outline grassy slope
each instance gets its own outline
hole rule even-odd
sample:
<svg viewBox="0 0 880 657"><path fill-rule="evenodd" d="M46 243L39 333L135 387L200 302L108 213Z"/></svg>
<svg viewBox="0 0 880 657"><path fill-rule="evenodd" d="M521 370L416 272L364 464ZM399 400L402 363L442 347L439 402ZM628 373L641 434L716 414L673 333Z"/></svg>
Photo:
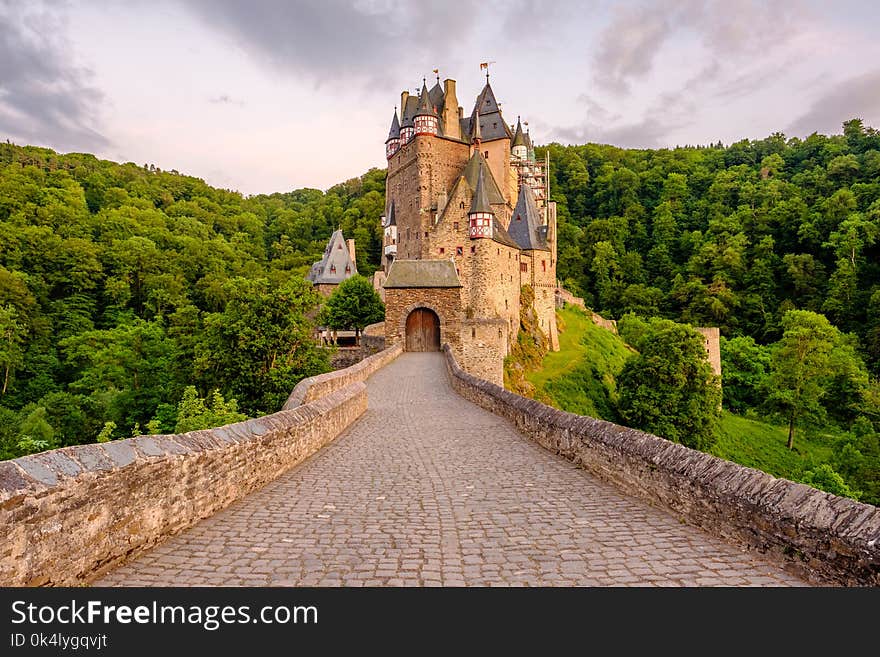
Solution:
<svg viewBox="0 0 880 657"><path fill-rule="evenodd" d="M541 369L526 373L526 379L536 387L536 397L566 411L615 421L619 419L614 409L616 398L615 378L632 351L619 337L593 324L587 315L575 307L567 306L557 313L560 321L560 351L546 354ZM786 448L787 430L767 423L723 412L721 437L711 451L717 456L785 478L796 478L811 465L829 461L831 452L829 436L810 435L802 431L796 434L794 452Z"/></svg>
<svg viewBox="0 0 880 657"><path fill-rule="evenodd" d="M613 420L617 419L615 410L616 394L615 378L632 352L619 337L595 325L584 312L575 307L567 306L557 313L560 327L565 327L560 332L560 351L548 353L544 359L542 369L526 373L526 379L535 386L539 398L548 398L556 406L570 412Z"/></svg>

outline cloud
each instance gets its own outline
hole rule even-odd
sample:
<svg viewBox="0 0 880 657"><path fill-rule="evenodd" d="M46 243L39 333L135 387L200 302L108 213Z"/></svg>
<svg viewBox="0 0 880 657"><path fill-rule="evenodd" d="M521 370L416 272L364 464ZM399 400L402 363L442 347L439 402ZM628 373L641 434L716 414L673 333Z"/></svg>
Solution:
<svg viewBox="0 0 880 657"><path fill-rule="evenodd" d="M655 55L673 30L670 18L672 14L666 2L644 6L617 6L614 17L599 37L599 42L593 60L596 73L595 80L596 84L609 91L620 94L629 91L630 82L632 78L643 76L651 70Z"/></svg>
<svg viewBox="0 0 880 657"><path fill-rule="evenodd" d="M467 0L456 7L452 18L447 3L442 0L407 2L403 0L347 0L316 2L291 2L287 0L265 0L248 4L237 0L179 0L180 5L195 15L200 22L224 34L245 52L278 71L306 78L318 84L353 81L368 84L383 82L397 74L398 68L412 75L414 62L424 66L436 65L437 52L449 58L450 22L454 25L455 40L461 39L475 27L475 21L466 20L477 11L479 4L476 0Z"/></svg>
<svg viewBox="0 0 880 657"><path fill-rule="evenodd" d="M764 2L757 0L658 0L654 2L635 2L617 6L610 21L601 32L593 59L595 83L602 89L619 95L628 93L634 82L645 77L654 70L655 59L668 44L681 42L693 38L702 44L704 63L699 74L689 82L692 89L703 83L715 83L744 64L777 67L773 55L797 38L811 16L805 0L793 0L784 3ZM747 81L747 75L741 75L743 82Z"/></svg>
<svg viewBox="0 0 880 657"><path fill-rule="evenodd" d="M838 133L844 121L854 118L863 118L867 122L880 120L880 68L839 82L814 101L811 107L788 127L785 133L802 136L808 135L813 132Z"/></svg>
<svg viewBox="0 0 880 657"><path fill-rule="evenodd" d="M96 150L107 146L110 141L97 129L102 93L91 85L89 71L72 64L71 47L64 37L66 24L63 12L59 11L59 3L18 3L11 0L0 0L0 134L30 143L47 144L62 150Z"/></svg>
<svg viewBox="0 0 880 657"><path fill-rule="evenodd" d="M235 105L240 107L244 107L246 105L245 101L234 98L227 94L221 94L217 96L210 98L209 102L213 104L226 105Z"/></svg>

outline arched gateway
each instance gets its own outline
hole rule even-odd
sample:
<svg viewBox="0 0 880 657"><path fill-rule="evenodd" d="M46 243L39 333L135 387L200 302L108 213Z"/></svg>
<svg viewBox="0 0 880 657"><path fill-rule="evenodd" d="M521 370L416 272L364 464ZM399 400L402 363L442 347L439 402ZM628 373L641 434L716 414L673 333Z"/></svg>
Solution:
<svg viewBox="0 0 880 657"><path fill-rule="evenodd" d="M407 317L405 331L405 350L412 352L439 351L440 347L440 320L435 312L427 308L420 307L413 310Z"/></svg>

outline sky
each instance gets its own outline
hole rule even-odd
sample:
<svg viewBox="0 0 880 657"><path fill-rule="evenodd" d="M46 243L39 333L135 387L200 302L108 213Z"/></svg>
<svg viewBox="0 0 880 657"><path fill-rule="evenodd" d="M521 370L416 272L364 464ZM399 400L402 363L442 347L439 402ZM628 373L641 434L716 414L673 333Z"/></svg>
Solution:
<svg viewBox="0 0 880 657"><path fill-rule="evenodd" d="M880 2L848 0L675 0L460 0L0 0L0 139L176 170L249 195L310 187L323 189L384 164L384 142L401 90L416 91L436 67L441 77L457 79L457 97L468 114L486 79L479 63L490 62L491 83L509 124L522 115L536 144L593 142L649 148L758 139L780 131L790 137L841 132L842 122L855 116L880 129Z"/></svg>

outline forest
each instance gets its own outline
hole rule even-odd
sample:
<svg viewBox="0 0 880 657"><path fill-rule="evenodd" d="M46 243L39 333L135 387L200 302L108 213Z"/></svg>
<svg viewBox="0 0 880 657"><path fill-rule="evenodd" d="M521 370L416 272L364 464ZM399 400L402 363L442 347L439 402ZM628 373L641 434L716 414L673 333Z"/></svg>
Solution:
<svg viewBox="0 0 880 657"><path fill-rule="evenodd" d="M47 149L0 145L0 458L71 444L193 426L193 417L217 422L276 410L299 379L328 369L326 353L315 347L310 334L319 301L302 278L336 227L357 240L358 270L368 276L380 263L385 171L375 169L323 192L312 188L250 198L153 165L117 164L82 154L59 155ZM610 318L658 318L722 329L724 408L785 425L784 400L773 406L770 393L787 369L773 366L783 349L797 349L797 331L804 327L831 345L813 365L826 368L820 379L801 372L813 402L802 406L798 425L827 426L858 437L857 456L880 463L876 444L880 410L880 133L856 119L844 123L842 134L791 139L782 134L734 143L641 150L594 144L538 147L538 158L550 151L552 197L559 205L559 280L597 311Z"/></svg>
<svg viewBox="0 0 880 657"><path fill-rule="evenodd" d="M299 379L328 370L327 353L315 347L311 330L319 299L302 277L323 251L331 231L340 228L357 242L359 272L370 274L380 258L381 229L377 221L384 208L384 171L373 170L324 192L312 189L245 198L240 193L210 187L201 180L150 165L116 164L84 154L59 155L51 150L0 143L0 459L61 446L193 427L193 417L217 423L278 410Z"/></svg>

